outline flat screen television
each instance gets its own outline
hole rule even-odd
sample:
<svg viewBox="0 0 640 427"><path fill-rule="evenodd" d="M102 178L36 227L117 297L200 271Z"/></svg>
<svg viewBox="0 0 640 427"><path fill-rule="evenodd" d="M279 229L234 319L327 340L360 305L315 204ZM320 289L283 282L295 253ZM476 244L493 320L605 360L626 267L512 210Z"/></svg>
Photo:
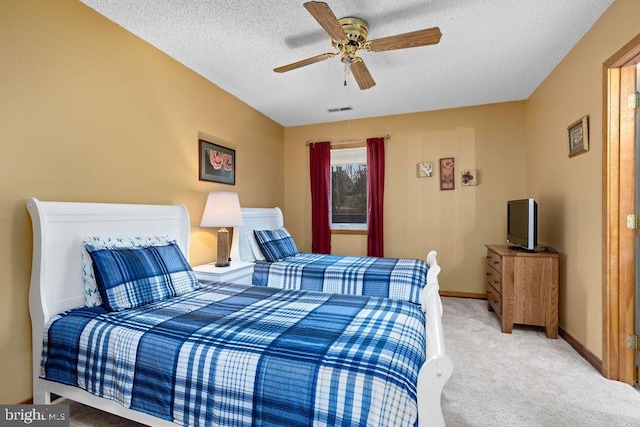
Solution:
<svg viewBox="0 0 640 427"><path fill-rule="evenodd" d="M533 251L537 245L537 203L533 198L512 200L507 202L507 241L516 247L512 248Z"/></svg>

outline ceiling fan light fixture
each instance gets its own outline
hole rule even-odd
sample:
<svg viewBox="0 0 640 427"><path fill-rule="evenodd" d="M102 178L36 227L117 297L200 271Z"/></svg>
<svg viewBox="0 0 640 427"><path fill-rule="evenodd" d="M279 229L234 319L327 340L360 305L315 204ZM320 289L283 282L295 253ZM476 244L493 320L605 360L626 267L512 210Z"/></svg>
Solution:
<svg viewBox="0 0 640 427"><path fill-rule="evenodd" d="M351 58L347 57L342 60L342 61L345 65L344 70L345 75L347 76L350 74Z"/></svg>
<svg viewBox="0 0 640 427"><path fill-rule="evenodd" d="M347 86L347 75L351 73L362 91L375 86L375 82L363 60L358 54L359 51L378 52L438 44L442 35L438 27L425 29L369 41L368 36L368 25L366 21L355 17L348 17L337 19L327 4L320 1L309 1L303 4L307 10L330 37L332 45L336 51L319 55L276 68L273 71L280 73L285 72L321 61L340 54L341 60L345 65L344 72L345 78L343 85Z"/></svg>

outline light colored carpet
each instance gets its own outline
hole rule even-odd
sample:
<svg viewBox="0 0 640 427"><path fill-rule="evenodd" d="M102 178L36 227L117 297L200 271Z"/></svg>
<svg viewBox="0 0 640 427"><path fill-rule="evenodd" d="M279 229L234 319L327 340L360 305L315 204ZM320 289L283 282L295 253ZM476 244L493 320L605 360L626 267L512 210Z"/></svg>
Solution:
<svg viewBox="0 0 640 427"><path fill-rule="evenodd" d="M542 329L515 326L512 334L501 333L497 314L488 311L486 301L443 297L444 312L443 321L447 351L454 364L453 375L443 390L442 406L448 426L581 426L640 426L640 394L631 386L604 378L563 339L547 339Z"/></svg>
<svg viewBox="0 0 640 427"><path fill-rule="evenodd" d="M455 298L443 298L444 313L443 320L447 350L454 364L453 374L443 391L442 406L447 425L453 427L476 426L502 426L563 427L640 426L640 393L626 384L605 379L568 344L563 339L549 340L540 329L516 326L512 334L501 334L497 316L486 309L486 301ZM140 425L77 403L71 403L71 426L82 427L110 426L117 427Z"/></svg>

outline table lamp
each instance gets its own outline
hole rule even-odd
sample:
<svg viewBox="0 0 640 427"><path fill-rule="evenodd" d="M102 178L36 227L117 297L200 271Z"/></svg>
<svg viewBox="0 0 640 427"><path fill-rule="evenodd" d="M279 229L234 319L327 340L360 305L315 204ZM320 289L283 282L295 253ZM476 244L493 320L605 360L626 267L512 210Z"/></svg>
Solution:
<svg viewBox="0 0 640 427"><path fill-rule="evenodd" d="M231 192L210 192L206 202L200 226L203 227L218 227L217 260L215 267L224 267L229 266L229 254L230 250L229 237L229 232L226 227L243 226L243 220L239 201L237 193Z"/></svg>

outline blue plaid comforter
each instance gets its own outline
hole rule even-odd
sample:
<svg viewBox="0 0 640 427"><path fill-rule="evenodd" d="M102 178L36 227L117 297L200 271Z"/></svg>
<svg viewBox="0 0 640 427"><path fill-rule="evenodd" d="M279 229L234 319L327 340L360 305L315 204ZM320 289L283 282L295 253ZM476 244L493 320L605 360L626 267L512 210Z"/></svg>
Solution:
<svg viewBox="0 0 640 427"><path fill-rule="evenodd" d="M266 286L285 289L309 290L352 295L360 295L390 298L419 303L421 290L426 286L426 278L428 267L425 261L414 259L406 259L328 255L307 253L302 253L277 262L256 261L252 281L254 286Z"/></svg>
<svg viewBox="0 0 640 427"><path fill-rule="evenodd" d="M424 317L419 306L396 300L276 289L224 283L210 283L197 290L171 299L117 312L107 312L103 307L77 308L54 317L45 330L42 372L44 378L80 387L94 394L119 402L123 405L186 426L247 426L251 425L306 426L312 425L377 426L413 426L417 419L416 390L418 372L425 359Z"/></svg>

